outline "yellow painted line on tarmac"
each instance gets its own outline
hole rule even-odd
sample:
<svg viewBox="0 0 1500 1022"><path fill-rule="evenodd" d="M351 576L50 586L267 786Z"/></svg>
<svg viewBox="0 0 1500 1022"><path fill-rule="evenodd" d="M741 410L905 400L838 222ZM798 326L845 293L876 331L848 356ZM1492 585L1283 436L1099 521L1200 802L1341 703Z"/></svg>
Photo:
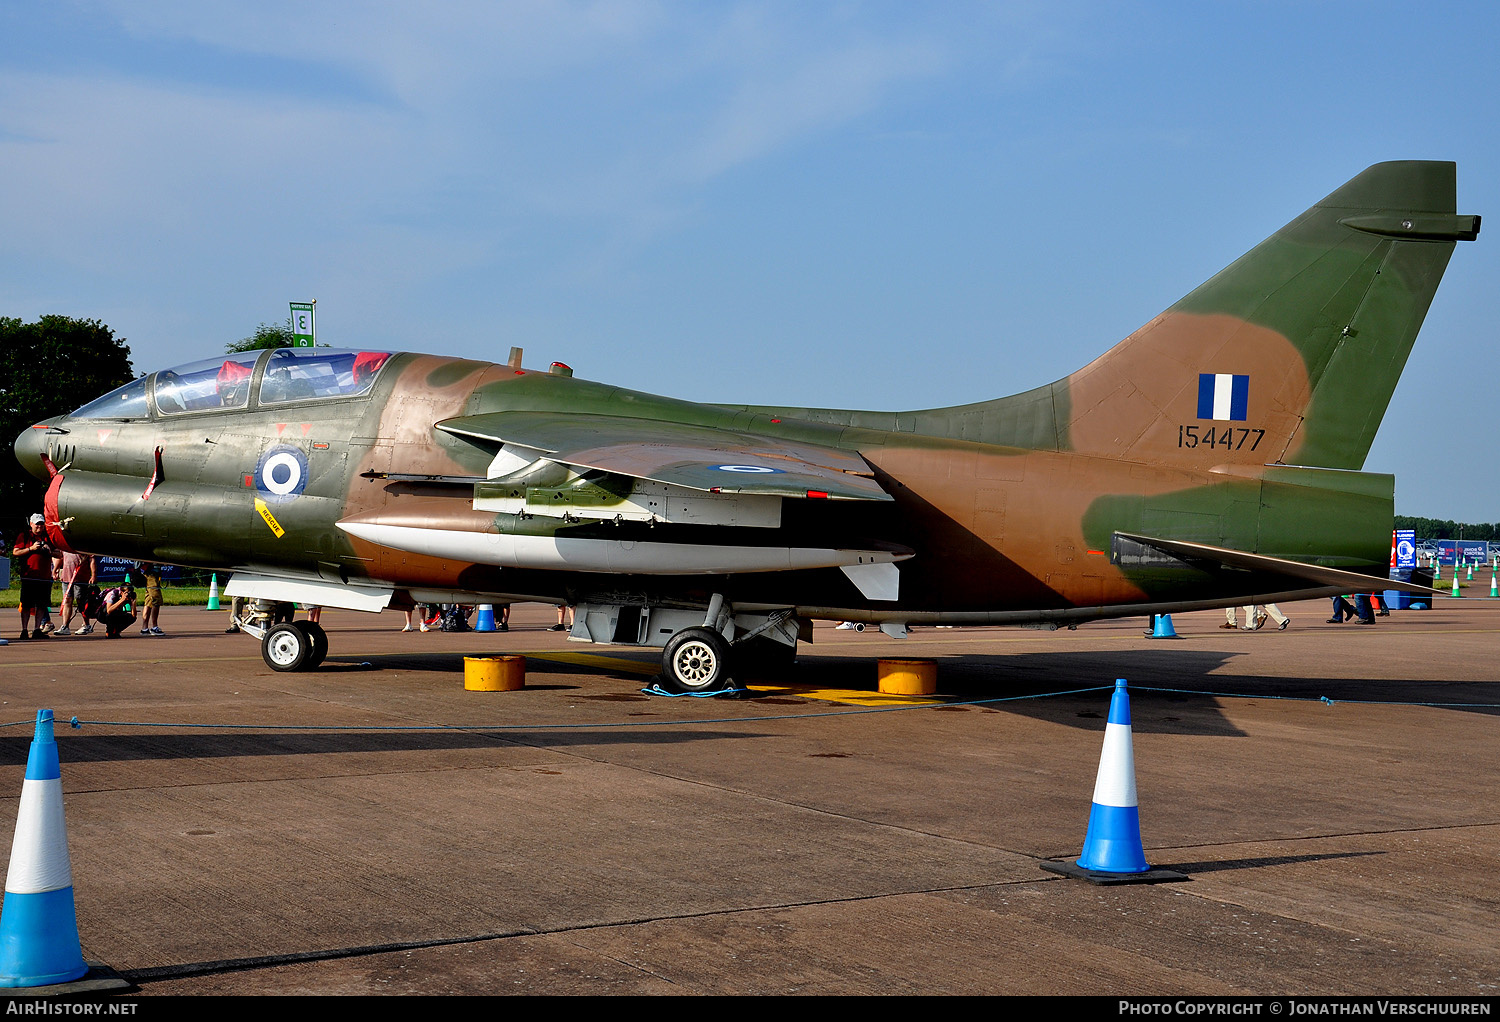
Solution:
<svg viewBox="0 0 1500 1022"><path fill-rule="evenodd" d="M568 651L547 651L519 654L539 660L594 667L648 676L659 673L660 669L657 664L638 660L587 653Z"/></svg>
<svg viewBox="0 0 1500 1022"><path fill-rule="evenodd" d="M870 707L907 705L913 706L942 704L943 700L921 697L885 694L867 690L852 690L798 686L780 686L748 685L749 690L760 695L785 696Z"/></svg>

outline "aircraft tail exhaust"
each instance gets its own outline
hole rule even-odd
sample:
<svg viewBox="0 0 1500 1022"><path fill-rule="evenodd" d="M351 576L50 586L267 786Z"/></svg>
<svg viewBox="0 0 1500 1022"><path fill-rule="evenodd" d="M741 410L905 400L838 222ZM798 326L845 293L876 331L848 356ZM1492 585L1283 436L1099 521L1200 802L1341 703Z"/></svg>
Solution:
<svg viewBox="0 0 1500 1022"><path fill-rule="evenodd" d="M1456 215L1455 165L1447 162L1404 161L1374 164L1094 361L1057 383L1010 397L969 405L897 414L898 429L1010 446L1068 451L1152 463L1197 466L1285 464L1347 469L1360 469L1456 242L1476 238L1481 218Z"/></svg>

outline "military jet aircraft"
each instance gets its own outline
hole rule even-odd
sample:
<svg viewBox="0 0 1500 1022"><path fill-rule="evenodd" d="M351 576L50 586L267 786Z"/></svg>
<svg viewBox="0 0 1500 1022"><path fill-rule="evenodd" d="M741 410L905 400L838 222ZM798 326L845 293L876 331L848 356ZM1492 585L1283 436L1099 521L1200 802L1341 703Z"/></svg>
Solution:
<svg viewBox="0 0 1500 1022"><path fill-rule="evenodd" d="M1044 626L1370 589L1387 565L1395 479L1360 470L1456 241L1476 238L1481 218L1456 215L1454 164L1392 161L1367 169L1087 366L1052 384L999 400L929 410L886 412L692 403L582 380L563 364L528 370L515 349L508 364L379 350L280 349L218 357L153 373L19 436L17 457L48 485L44 509L52 541L81 550L234 573L227 592L255 600L244 622L274 670L308 669L322 660L328 641L316 624L270 624L272 600L369 611L415 603L541 601L576 605L572 638L664 648L664 679L682 690L716 690L747 665L790 658L816 618L867 622L900 636L910 624L1040 623Z"/></svg>

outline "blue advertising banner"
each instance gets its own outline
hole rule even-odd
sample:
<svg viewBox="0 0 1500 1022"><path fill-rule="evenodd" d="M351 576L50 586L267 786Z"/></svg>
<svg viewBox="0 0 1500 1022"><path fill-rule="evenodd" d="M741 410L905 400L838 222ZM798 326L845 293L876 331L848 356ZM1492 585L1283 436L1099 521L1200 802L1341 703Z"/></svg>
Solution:
<svg viewBox="0 0 1500 1022"><path fill-rule="evenodd" d="M1485 564L1489 558L1489 543L1485 541L1457 540L1438 540L1439 560L1444 565L1452 565L1456 563L1465 564Z"/></svg>
<svg viewBox="0 0 1500 1022"><path fill-rule="evenodd" d="M137 570L138 562L122 558L101 556L96 559L98 563L97 576L100 582L114 582L123 578L127 571ZM177 582L182 579L182 569L174 565L157 565L164 583Z"/></svg>
<svg viewBox="0 0 1500 1022"><path fill-rule="evenodd" d="M1414 530L1395 530L1393 537L1395 561L1393 566L1400 570L1410 570L1417 566Z"/></svg>

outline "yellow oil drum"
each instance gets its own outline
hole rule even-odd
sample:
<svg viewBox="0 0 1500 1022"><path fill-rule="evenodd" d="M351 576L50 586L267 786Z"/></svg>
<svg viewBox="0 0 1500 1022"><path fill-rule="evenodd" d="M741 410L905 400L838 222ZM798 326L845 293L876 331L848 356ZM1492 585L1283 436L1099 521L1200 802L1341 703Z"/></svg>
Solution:
<svg viewBox="0 0 1500 1022"><path fill-rule="evenodd" d="M465 657L464 670L464 688L471 691L509 691L522 689L525 685L525 657L516 655L507 655L494 657Z"/></svg>
<svg viewBox="0 0 1500 1022"><path fill-rule="evenodd" d="M879 692L883 694L904 695L932 695L936 693L936 662L931 660L913 660L881 659L878 663Z"/></svg>

